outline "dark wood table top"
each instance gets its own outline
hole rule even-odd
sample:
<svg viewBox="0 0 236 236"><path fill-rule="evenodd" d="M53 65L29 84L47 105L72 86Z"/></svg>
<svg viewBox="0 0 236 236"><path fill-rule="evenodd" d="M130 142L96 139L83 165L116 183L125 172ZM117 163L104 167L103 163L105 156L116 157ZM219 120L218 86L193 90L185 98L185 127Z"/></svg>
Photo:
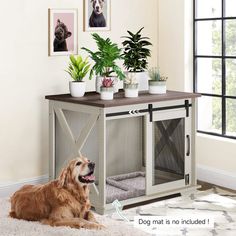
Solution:
<svg viewBox="0 0 236 236"><path fill-rule="evenodd" d="M113 100L109 101L100 100L100 96L98 93L94 92L90 92L86 93L84 97L78 98L73 98L70 94L50 95L45 97L46 99L51 100L64 102L71 103L86 105L104 108L108 107L112 107L130 105L147 103L151 103L165 101L173 100L188 99L200 97L202 95L195 93L190 93L174 91L167 91L167 93L162 95L152 95L147 92L148 91L141 92L139 93L139 97L135 98L125 98L124 96L124 92L122 91L120 92L115 94Z"/></svg>

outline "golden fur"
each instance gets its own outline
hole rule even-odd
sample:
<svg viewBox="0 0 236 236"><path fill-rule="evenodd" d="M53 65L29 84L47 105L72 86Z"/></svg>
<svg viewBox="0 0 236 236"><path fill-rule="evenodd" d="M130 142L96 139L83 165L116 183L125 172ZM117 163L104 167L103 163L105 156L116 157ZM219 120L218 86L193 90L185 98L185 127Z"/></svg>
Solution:
<svg viewBox="0 0 236 236"><path fill-rule="evenodd" d="M101 229L105 226L100 225L96 220L90 209L89 192L88 184L79 181L79 176L82 172L84 176L88 168L89 161L84 156L71 161L67 167L63 169L58 179L50 182L44 185L26 185L16 192L11 198L11 211L9 215L14 218L27 220L30 221L38 221L53 226L68 226L74 228ZM79 160L79 167L78 165Z"/></svg>

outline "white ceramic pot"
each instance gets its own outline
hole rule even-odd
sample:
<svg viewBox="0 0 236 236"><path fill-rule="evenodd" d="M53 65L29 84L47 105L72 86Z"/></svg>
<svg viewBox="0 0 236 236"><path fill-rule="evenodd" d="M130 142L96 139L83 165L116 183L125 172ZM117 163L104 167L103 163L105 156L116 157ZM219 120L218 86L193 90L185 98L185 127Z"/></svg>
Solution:
<svg viewBox="0 0 236 236"><path fill-rule="evenodd" d="M124 84L125 96L125 97L130 98L138 97L138 84Z"/></svg>
<svg viewBox="0 0 236 236"><path fill-rule="evenodd" d="M148 84L149 76L147 71L143 71L145 72L126 72L126 74L129 73L133 74L135 77L139 86L138 90L141 91L147 91L148 89Z"/></svg>
<svg viewBox="0 0 236 236"><path fill-rule="evenodd" d="M112 87L106 88L108 87L101 87L100 90L100 96L101 100L113 100L114 94L114 88Z"/></svg>
<svg viewBox="0 0 236 236"><path fill-rule="evenodd" d="M70 93L72 97L83 97L85 93L86 89L86 83L83 81L78 82L72 81L69 82L69 87Z"/></svg>
<svg viewBox="0 0 236 236"><path fill-rule="evenodd" d="M149 83L149 93L152 94L165 94L166 92L166 81L156 81L150 80Z"/></svg>
<svg viewBox="0 0 236 236"><path fill-rule="evenodd" d="M105 78L101 76L97 76L96 79L96 92L99 93L100 93L102 84L102 80ZM119 81L117 77L108 77L111 78L113 81L113 89L114 91L112 92L117 93L119 90L118 83Z"/></svg>

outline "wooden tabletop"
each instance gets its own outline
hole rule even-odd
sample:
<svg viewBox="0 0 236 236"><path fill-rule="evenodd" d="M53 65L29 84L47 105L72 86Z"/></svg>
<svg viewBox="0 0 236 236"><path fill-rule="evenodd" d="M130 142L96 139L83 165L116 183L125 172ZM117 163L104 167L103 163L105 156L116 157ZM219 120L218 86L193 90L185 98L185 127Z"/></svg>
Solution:
<svg viewBox="0 0 236 236"><path fill-rule="evenodd" d="M162 95L152 95L147 92L148 91L141 92L139 93L139 97L135 98L125 98L124 96L124 92L122 91L123 92L116 93L113 100L109 101L100 100L100 96L98 93L94 92L90 92L86 93L84 97L80 98L73 98L70 94L52 95L46 96L45 98L49 100L59 101L64 102L71 103L80 104L98 107L104 108L108 107L112 107L137 104L150 103L165 101L174 100L187 99L200 97L200 94L174 91L167 91L167 93Z"/></svg>

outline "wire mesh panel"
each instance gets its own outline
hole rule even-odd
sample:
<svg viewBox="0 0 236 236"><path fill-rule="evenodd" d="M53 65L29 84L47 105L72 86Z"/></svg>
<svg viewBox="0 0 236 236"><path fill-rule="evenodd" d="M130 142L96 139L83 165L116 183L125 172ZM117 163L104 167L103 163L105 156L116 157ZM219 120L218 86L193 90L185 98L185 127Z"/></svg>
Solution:
<svg viewBox="0 0 236 236"><path fill-rule="evenodd" d="M153 125L154 133L154 140L153 171L153 185L157 185L160 184L174 181L179 180L184 178L184 164L185 154L185 121L183 117L179 119L175 119L158 121L154 122L154 127Z"/></svg>

